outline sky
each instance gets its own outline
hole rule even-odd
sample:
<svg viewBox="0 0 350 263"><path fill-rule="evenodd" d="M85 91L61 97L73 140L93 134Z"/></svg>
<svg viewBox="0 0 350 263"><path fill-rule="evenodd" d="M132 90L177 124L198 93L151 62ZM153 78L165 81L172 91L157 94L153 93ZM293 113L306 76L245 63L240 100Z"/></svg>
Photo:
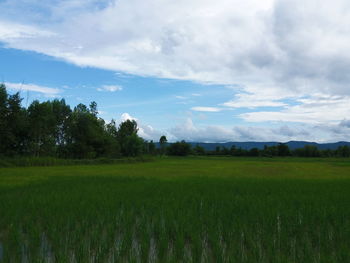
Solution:
<svg viewBox="0 0 350 263"><path fill-rule="evenodd" d="M301 140L323 142L350 141L350 2L346 0L321 1L317 0L176 0L0 0L0 82L5 83L10 93L20 92L23 98L23 106L27 106L34 100L42 101L63 98L73 107L80 103L89 104L92 100L97 102L100 117L109 122L112 118L119 122L129 119L135 119L139 127L139 135L148 140L158 141L161 135L166 135L169 141L181 140L203 142L250 141L280 141Z"/></svg>

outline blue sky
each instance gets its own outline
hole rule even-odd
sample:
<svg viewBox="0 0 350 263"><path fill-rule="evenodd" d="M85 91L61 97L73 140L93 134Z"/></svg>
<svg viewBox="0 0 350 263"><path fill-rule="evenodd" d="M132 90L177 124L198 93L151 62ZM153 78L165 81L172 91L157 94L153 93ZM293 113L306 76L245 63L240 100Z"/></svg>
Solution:
<svg viewBox="0 0 350 263"><path fill-rule="evenodd" d="M305 140L322 142L350 140L350 83L348 47L350 43L350 20L342 10L350 9L348 2L340 0L320 4L316 1L280 0L257 1L220 0L213 4L210 0L172 1L142 0L75 1L0 0L0 80L6 84L11 93L21 90L24 106L35 99L44 100L63 98L72 106L82 103L97 102L101 117L108 122L113 118L119 122L131 117L138 121L141 137L156 140L164 133L170 140L207 141L274 141Z"/></svg>

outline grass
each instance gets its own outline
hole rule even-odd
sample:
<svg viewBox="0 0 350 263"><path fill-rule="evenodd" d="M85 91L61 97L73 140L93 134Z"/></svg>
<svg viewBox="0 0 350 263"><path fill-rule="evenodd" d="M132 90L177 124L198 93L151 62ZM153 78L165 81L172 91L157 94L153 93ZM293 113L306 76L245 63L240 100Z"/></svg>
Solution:
<svg viewBox="0 0 350 263"><path fill-rule="evenodd" d="M86 159L63 159L52 157L31 157L3 158L2 159L0 155L0 168L13 167L19 167L42 166L56 166L79 165L93 165L110 164L129 163L140 162L153 161L154 158L151 156L147 156L124 158L116 159L108 158Z"/></svg>
<svg viewBox="0 0 350 263"><path fill-rule="evenodd" d="M0 168L0 262L350 262L350 161L343 159L274 159L204 158L163 158L156 161L104 165Z"/></svg>

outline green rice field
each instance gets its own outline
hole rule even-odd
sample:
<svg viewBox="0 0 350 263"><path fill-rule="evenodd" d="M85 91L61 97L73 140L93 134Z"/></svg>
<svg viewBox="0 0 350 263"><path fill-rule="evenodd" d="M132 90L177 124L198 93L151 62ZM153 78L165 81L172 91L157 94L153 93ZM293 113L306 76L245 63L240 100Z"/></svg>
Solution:
<svg viewBox="0 0 350 263"><path fill-rule="evenodd" d="M0 168L0 262L238 262L350 262L350 159L278 159L204 158L161 158L148 162L96 165Z"/></svg>

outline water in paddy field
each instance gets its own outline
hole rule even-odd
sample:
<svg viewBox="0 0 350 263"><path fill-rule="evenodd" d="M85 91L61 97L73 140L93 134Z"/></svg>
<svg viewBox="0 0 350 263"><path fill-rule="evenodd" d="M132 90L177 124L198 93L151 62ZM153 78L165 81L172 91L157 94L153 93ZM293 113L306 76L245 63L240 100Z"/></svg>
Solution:
<svg viewBox="0 0 350 263"><path fill-rule="evenodd" d="M1 241L0 243L0 261L4 260L3 259L3 247Z"/></svg>

